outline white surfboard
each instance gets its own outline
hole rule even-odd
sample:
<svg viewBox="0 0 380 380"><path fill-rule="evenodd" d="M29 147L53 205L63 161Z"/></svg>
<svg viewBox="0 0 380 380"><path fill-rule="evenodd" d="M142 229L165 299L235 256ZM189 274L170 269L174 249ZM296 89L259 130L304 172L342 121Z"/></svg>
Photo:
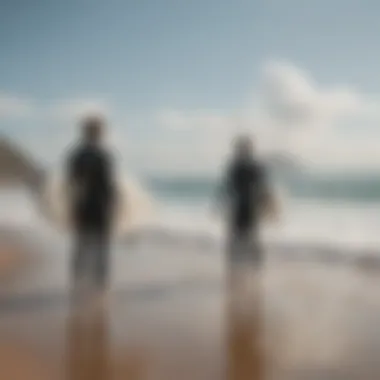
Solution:
<svg viewBox="0 0 380 380"><path fill-rule="evenodd" d="M272 190L272 191L267 197L266 201L262 206L262 217L263 223L268 224L272 224L276 223L280 220L281 208L283 202L282 195L282 193L280 196L280 193L277 188L276 190Z"/></svg>
<svg viewBox="0 0 380 380"><path fill-rule="evenodd" d="M149 221L153 214L154 210L154 204L153 200L137 180L130 176L118 176L116 179L116 190L117 194L116 201L117 205L116 208L115 219L113 222L113 234L119 236L124 236L137 231L143 227ZM43 190L41 200L44 216L57 228L62 231L70 231L69 206L69 199L70 189L67 181L62 173L54 172L47 175L43 186Z"/></svg>

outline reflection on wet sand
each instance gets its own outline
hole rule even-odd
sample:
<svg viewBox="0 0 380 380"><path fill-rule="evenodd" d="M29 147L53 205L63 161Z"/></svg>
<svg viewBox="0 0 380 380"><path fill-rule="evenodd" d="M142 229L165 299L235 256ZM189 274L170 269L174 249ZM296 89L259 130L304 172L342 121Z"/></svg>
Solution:
<svg viewBox="0 0 380 380"><path fill-rule="evenodd" d="M143 361L135 350L114 352L112 345L112 341L111 326L109 318L109 309L100 303L97 303L85 309L80 309L73 304L67 320L66 335L66 347L65 364L66 380L84 380L88 379L97 380L121 380L127 378L138 380L142 379L145 369L142 365Z"/></svg>
<svg viewBox="0 0 380 380"><path fill-rule="evenodd" d="M109 336L107 316L107 310L100 308L86 313L73 310L68 317L67 336L67 379L73 380L90 379L97 380L108 379L109 373L109 361L110 357Z"/></svg>
<svg viewBox="0 0 380 380"><path fill-rule="evenodd" d="M5 341L3 339L0 348L0 357L1 379L20 380L52 380L52 371L49 365L45 361L43 356L35 352L30 348L21 343L10 340Z"/></svg>
<svg viewBox="0 0 380 380"><path fill-rule="evenodd" d="M227 380L244 380L251 379L260 380L264 379L265 371L264 332L262 302L262 285L259 270L252 269L241 274L239 270L232 271L227 279L226 302L226 328Z"/></svg>
<svg viewBox="0 0 380 380"><path fill-rule="evenodd" d="M12 282L16 278L20 276L27 267L31 265L31 261L30 256L27 249L18 242L17 244L9 239L5 239L2 235L2 232L0 228L0 282L3 286Z"/></svg>
<svg viewBox="0 0 380 380"><path fill-rule="evenodd" d="M13 380L51 379L80 380L85 379L188 380L219 380L227 376L228 380L315 380L378 380L380 376L379 356L380 352L380 296L378 290L378 276L374 272L369 277L362 269L305 263L268 262L261 272L250 269L238 270L216 279L210 275L205 281L195 280L141 282L113 290L109 307L103 309L100 304L84 303L80 309L67 304L66 289L46 289L47 295L29 287L25 293L14 292L0 297L0 340L8 345L0 346L1 372Z"/></svg>

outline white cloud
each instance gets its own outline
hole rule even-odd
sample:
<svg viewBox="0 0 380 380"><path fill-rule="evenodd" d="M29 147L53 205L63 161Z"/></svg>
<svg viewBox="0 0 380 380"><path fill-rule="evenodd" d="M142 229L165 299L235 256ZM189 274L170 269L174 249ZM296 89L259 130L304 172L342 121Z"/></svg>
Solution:
<svg viewBox="0 0 380 380"><path fill-rule="evenodd" d="M89 114L100 114L106 117L112 114L111 106L106 100L102 99L93 99L90 97L88 98L82 98L63 100L57 101L52 105L48 108L47 112L50 117L66 121L69 120L76 120Z"/></svg>
<svg viewBox="0 0 380 380"><path fill-rule="evenodd" d="M176 130L187 129L189 125L188 121L184 116L182 112L177 110L171 109L165 109L158 111L158 112L156 116L158 124L162 127L166 129L172 130Z"/></svg>
<svg viewBox="0 0 380 380"><path fill-rule="evenodd" d="M380 136L380 131L378 127L380 120L380 101L375 97L366 96L346 86L322 86L317 84L308 73L289 65L271 63L265 67L262 95L262 100L268 115L276 124L277 132L281 134L281 126L286 128L284 136L288 144L288 148L297 153L311 164L328 167L380 167L380 157L375 142Z"/></svg>
<svg viewBox="0 0 380 380"><path fill-rule="evenodd" d="M149 112L125 123L114 123L115 112L106 99L91 97L62 100L38 109L32 107L30 103L20 98L0 95L0 118L4 117L25 116L34 112L50 121L54 119L59 129L63 123L70 128L61 128L61 135L67 136L68 141L75 136L76 120L87 113L100 113L106 116L112 126L113 134L112 139L127 161L140 168L165 171L213 171L222 163L225 156L229 151L229 145L233 136L241 132L250 132L257 136L259 148L264 151L281 149L289 151L314 166L335 167L373 167L380 168L380 150L377 142L380 137L380 96L366 95L346 85L333 84L329 85L319 83L310 73L287 62L268 62L263 65L257 87L246 97L246 101L234 110L202 109L177 109L170 107L154 112ZM144 132L137 132L140 127Z"/></svg>
<svg viewBox="0 0 380 380"><path fill-rule="evenodd" d="M231 122L230 117L217 110L204 110L186 111L170 109L163 109L156 114L159 125L170 130L187 130L196 128L199 129L213 129L217 131L221 129L225 129L231 126Z"/></svg>
<svg viewBox="0 0 380 380"><path fill-rule="evenodd" d="M228 114L211 110L196 110L188 111L169 109L161 111L157 116L158 125L172 131L192 131L192 142L188 138L188 133L183 135L183 139L176 142L182 161L187 156L198 162L199 168L215 168L233 135L242 131L249 131L257 135L260 147L264 150L279 149L288 150L302 158L311 165L330 167L380 167L380 155L376 142L380 137L380 99L364 95L352 88L340 85L321 85L307 72L291 64L282 62L268 62L262 68L259 85L249 98L250 102ZM172 159L166 158L169 162L175 161L176 151L171 151L167 142L161 141L166 156L173 154ZM198 143L194 146L194 139Z"/></svg>
<svg viewBox="0 0 380 380"><path fill-rule="evenodd" d="M318 85L308 73L289 64L277 63L270 63L264 66L262 86L259 94L266 108L268 115L279 123L285 126L295 126L308 127L324 123L330 124L341 117L358 112L363 106L363 100L359 94L349 88L340 86L334 87L324 88Z"/></svg>
<svg viewBox="0 0 380 380"><path fill-rule="evenodd" d="M17 118L24 118L30 116L34 110L32 103L27 99L3 93L0 93L0 119Z"/></svg>
<svg viewBox="0 0 380 380"><path fill-rule="evenodd" d="M127 164L149 173L163 173L175 175L200 174L208 174L220 164L220 157L223 157L223 152L219 151L220 155L213 152L200 146L167 143L161 142L160 144L156 144L145 143L141 145L134 145L132 149L126 152L128 156Z"/></svg>
<svg viewBox="0 0 380 380"><path fill-rule="evenodd" d="M53 102L32 102L20 97L4 95L0 93L0 120L22 118L17 124L4 124L1 128L1 132L5 134L27 148L39 159L51 163L61 159L66 150L78 136L78 121L84 116L90 114L102 114L111 125L114 125L112 118L114 114L110 104L105 100L92 97L85 98L59 99Z"/></svg>
<svg viewBox="0 0 380 380"><path fill-rule="evenodd" d="M78 98L58 100L52 103L48 103L37 107L35 103L28 99L0 92L0 119L11 118L26 118L37 117L41 120L46 119L53 119L65 121L71 121L76 120L88 114L97 113L105 116L106 117L112 115L112 110L110 104L106 100L91 97L85 98Z"/></svg>

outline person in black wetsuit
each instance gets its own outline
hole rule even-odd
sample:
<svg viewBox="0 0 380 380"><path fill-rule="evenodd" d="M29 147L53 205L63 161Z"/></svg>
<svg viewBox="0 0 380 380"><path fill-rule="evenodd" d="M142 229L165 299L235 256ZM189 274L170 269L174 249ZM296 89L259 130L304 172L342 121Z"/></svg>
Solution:
<svg viewBox="0 0 380 380"><path fill-rule="evenodd" d="M109 247L115 199L115 193L113 171L113 163L111 155L101 146L105 124L101 117L90 117L85 119L82 126L83 130L82 140L69 156L67 165L68 179L71 191L71 218L74 237L74 247L72 269L74 290L83 278L87 269L91 268L97 289L101 291L106 290L108 275Z"/></svg>
<svg viewBox="0 0 380 380"><path fill-rule="evenodd" d="M262 254L258 236L260 224L260 220L262 216L262 208L268 194L268 189L264 167L259 163L254 154L254 148L252 140L249 137L243 136L238 138L236 142L234 155L228 167L226 175L224 179L222 192L224 199L228 206L228 218L229 250L230 259L241 258L249 258L254 259L260 262Z"/></svg>

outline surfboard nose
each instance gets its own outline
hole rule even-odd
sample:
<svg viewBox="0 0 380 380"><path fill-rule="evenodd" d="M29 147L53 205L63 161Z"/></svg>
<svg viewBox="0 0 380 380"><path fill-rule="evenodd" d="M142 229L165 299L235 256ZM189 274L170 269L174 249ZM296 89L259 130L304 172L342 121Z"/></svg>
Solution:
<svg viewBox="0 0 380 380"><path fill-rule="evenodd" d="M23 184L35 191L40 187L44 177L44 171L25 150L18 146L10 140L3 136L0 136L0 185L13 184Z"/></svg>

